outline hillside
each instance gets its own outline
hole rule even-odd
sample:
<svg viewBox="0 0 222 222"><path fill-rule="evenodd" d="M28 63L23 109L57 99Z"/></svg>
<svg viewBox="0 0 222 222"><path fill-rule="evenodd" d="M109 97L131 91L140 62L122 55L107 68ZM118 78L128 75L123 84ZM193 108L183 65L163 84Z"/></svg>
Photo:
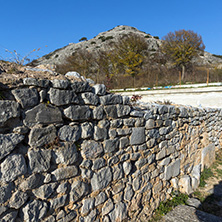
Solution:
<svg viewBox="0 0 222 222"><path fill-rule="evenodd" d="M90 52L96 52L99 50L103 50L112 49L112 45L121 37L125 35L135 34L145 38L148 44L148 52L151 54L158 50L161 44L161 40L157 36L153 36L149 34L139 30L133 27L120 25L110 30L100 33L96 36L90 40L82 41L78 43L70 43L66 46L58 49L42 57L35 61L34 65L47 64L52 64L56 65L59 64L63 64L66 58L74 53L80 49L86 49ZM199 56L199 58L196 58L193 62L198 65L222 64L222 59L213 55L213 54L204 51L204 54Z"/></svg>

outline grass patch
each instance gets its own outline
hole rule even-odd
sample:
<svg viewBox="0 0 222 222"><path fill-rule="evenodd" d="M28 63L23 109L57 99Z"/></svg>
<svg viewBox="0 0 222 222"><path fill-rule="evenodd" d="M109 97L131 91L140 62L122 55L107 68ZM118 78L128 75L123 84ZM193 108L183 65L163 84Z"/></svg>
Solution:
<svg viewBox="0 0 222 222"><path fill-rule="evenodd" d="M174 208L177 206L182 204L185 205L189 195L180 193L175 194L174 191L171 195L172 198L164 202L161 202L158 208L156 209L153 218L148 222L152 222L160 220L162 216L166 215L169 212Z"/></svg>
<svg viewBox="0 0 222 222"><path fill-rule="evenodd" d="M200 181L199 187L200 185L200 187L204 187L206 184L206 180L209 178L214 176L214 175L211 169L209 168L205 168L201 174Z"/></svg>

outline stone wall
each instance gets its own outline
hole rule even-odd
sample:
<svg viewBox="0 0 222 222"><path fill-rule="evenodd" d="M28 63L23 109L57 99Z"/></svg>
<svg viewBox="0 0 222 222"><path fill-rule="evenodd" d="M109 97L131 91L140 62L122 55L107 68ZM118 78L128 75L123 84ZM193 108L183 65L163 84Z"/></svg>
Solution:
<svg viewBox="0 0 222 222"><path fill-rule="evenodd" d="M166 200L173 189L178 189L182 192L190 193L197 188L200 177L200 172L214 161L216 150L220 148L221 141L222 111L218 109L199 109L190 107L159 105L134 106L130 103L129 98L107 93L104 85L91 86L86 82L70 82L66 80L40 80L27 78L12 87L0 86L5 89L0 93L5 99L0 101L0 217L4 221L43 221L54 222L82 221L86 222L95 221L141 221L150 217L161 201Z"/></svg>

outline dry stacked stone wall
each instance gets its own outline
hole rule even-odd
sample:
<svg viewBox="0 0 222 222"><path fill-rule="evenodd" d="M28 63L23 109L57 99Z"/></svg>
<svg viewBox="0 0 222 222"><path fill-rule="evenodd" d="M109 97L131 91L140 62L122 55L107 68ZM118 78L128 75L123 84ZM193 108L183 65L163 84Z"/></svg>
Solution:
<svg viewBox="0 0 222 222"><path fill-rule="evenodd" d="M40 221L57 222L79 221L83 222L102 221L141 221L150 217L161 201L165 201L173 190L190 193L196 189L199 183L201 170L209 166L214 160L216 150L221 148L221 141L222 111L218 109L200 109L189 107L166 105L133 106L130 102L128 97L107 93L104 85L97 85L91 86L86 82L71 82L67 80L42 80L27 78L18 84L11 87L4 85L4 90L1 94L4 99L0 100L0 215L1 221L28 221L33 222Z"/></svg>

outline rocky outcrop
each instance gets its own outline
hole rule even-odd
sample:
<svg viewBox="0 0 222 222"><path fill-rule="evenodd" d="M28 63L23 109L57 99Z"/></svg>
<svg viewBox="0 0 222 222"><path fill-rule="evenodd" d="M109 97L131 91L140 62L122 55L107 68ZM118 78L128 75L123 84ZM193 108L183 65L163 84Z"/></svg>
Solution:
<svg viewBox="0 0 222 222"><path fill-rule="evenodd" d="M16 87L12 85L5 87L6 93L11 96L6 100L0 100L0 131L0 217L7 221L141 221L144 217L148 220L161 201L165 200L170 197L171 191L176 190L187 193L193 192L199 184L201 171L204 166L209 167L215 157L215 151L221 148L222 114L222 109L203 109L166 105L154 105L134 106L130 103L129 98L107 93L104 85L91 86L86 82L72 82L68 80L46 80L28 78Z"/></svg>

